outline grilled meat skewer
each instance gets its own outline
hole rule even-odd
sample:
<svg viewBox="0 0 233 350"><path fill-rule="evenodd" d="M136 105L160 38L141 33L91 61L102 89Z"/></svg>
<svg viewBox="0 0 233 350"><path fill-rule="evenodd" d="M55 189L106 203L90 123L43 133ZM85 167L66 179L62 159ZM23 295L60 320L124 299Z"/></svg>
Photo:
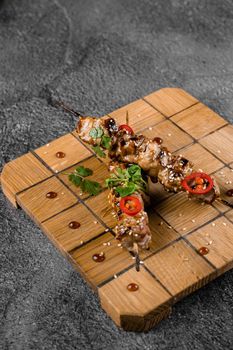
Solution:
<svg viewBox="0 0 233 350"><path fill-rule="evenodd" d="M172 192L177 192L184 191L183 182L185 178L193 173L193 163L180 155L172 155L166 147L162 146L161 142L158 142L159 138L155 137L153 140L149 139L142 135L135 135L128 131L131 127L125 128L118 127L114 119L109 117L98 118L86 117L80 117L77 127L77 131L80 137L83 141L95 146L96 145L101 146L102 136L93 138L92 135L93 134L92 130L102 130L103 135L110 138L110 145L108 155L114 161L131 164L138 164L154 182L159 182L164 186L165 190ZM215 199L219 197L220 192L217 184L214 180L213 188L207 193L199 194L189 193L189 197L195 197L207 203L212 203Z"/></svg>

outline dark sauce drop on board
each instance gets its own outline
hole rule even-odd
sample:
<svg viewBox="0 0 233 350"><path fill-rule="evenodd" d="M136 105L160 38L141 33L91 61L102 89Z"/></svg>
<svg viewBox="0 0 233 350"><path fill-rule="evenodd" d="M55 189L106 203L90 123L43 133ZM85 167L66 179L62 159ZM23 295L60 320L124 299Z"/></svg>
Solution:
<svg viewBox="0 0 233 350"><path fill-rule="evenodd" d="M233 189L230 189L226 191L226 195L230 197L233 197Z"/></svg>
<svg viewBox="0 0 233 350"><path fill-rule="evenodd" d="M75 229L76 229L80 227L81 225L79 222L75 221L71 221L68 226L70 227L68 228Z"/></svg>
<svg viewBox="0 0 233 350"><path fill-rule="evenodd" d="M92 257L92 259L96 262L103 262L105 259L105 254L103 253L95 253Z"/></svg>
<svg viewBox="0 0 233 350"><path fill-rule="evenodd" d="M59 158L64 158L65 157L65 153L60 151L56 153L56 157Z"/></svg>
<svg viewBox="0 0 233 350"><path fill-rule="evenodd" d="M159 138L161 137L156 137L152 140L155 141L158 145L159 143L159 145L163 143L163 139Z"/></svg>
<svg viewBox="0 0 233 350"><path fill-rule="evenodd" d="M209 253L209 249L206 247L202 247L199 249L199 253L202 255L207 255Z"/></svg>
<svg viewBox="0 0 233 350"><path fill-rule="evenodd" d="M130 285L129 283L127 287L128 291L133 292L137 291L139 288L138 284L134 283L130 283Z"/></svg>
<svg viewBox="0 0 233 350"><path fill-rule="evenodd" d="M57 193L52 191L51 191L46 194L46 198L52 199L57 197Z"/></svg>

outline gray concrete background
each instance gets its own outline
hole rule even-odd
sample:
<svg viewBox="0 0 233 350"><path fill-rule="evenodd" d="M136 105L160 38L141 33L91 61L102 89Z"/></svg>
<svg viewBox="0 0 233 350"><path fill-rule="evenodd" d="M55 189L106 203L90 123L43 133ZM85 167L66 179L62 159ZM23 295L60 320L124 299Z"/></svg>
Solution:
<svg viewBox="0 0 233 350"><path fill-rule="evenodd" d="M6 162L59 136L72 129L75 124L74 118L53 108L50 103L52 97L59 97L74 108L85 113L101 115L164 86L178 86L185 89L229 120L233 122L233 2L213 0L207 1L170 0L165 1L129 0L110 1L106 0L5 0L0 3L0 168ZM118 329L101 309L95 296L86 284L31 221L23 211L15 211L0 192L0 348L6 350L49 349L131 349L233 349L233 272L228 273L174 306L172 316L147 334L126 333Z"/></svg>

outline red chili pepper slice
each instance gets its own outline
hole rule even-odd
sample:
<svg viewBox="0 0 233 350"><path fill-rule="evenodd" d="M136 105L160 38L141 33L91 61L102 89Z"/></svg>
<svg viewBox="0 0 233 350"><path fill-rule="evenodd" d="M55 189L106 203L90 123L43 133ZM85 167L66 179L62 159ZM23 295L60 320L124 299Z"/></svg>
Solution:
<svg viewBox="0 0 233 350"><path fill-rule="evenodd" d="M195 194L205 194L207 193L213 188L214 184L212 179L208 174L200 172L194 172L188 176L185 177L182 182L182 187L187 191L190 193ZM191 183L194 179L195 183L194 181L195 188L192 188L190 185L190 181ZM203 185L205 182L206 182L207 184L207 186L204 190Z"/></svg>
<svg viewBox="0 0 233 350"><path fill-rule="evenodd" d="M123 124L119 126L118 130L124 130L128 133L132 135L134 134L133 130L130 126L126 124Z"/></svg>
<svg viewBox="0 0 233 350"><path fill-rule="evenodd" d="M142 210L142 205L140 201L137 197L133 196L127 196L120 199L120 207L121 211L130 216L134 216Z"/></svg>

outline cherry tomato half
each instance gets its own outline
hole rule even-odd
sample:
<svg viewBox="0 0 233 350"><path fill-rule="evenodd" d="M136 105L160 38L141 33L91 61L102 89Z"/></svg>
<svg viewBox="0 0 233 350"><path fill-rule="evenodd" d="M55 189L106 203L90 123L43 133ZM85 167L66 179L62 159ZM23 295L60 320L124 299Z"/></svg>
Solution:
<svg viewBox="0 0 233 350"><path fill-rule="evenodd" d="M123 124L119 126L118 130L124 130L128 133L132 135L134 134L133 130L130 126L126 124Z"/></svg>
<svg viewBox="0 0 233 350"><path fill-rule="evenodd" d="M127 196L120 199L120 207L121 211L130 216L134 216L142 210L142 205L140 201L137 197L133 196Z"/></svg>
<svg viewBox="0 0 233 350"><path fill-rule="evenodd" d="M190 193L195 194L205 194L207 193L213 188L214 184L212 178L207 174L199 172L194 172L190 174L191 175L185 177L182 182L182 187L187 191ZM193 183L194 180L194 187L193 189L190 185L191 181ZM203 187L204 183L206 183L207 184L206 188Z"/></svg>

